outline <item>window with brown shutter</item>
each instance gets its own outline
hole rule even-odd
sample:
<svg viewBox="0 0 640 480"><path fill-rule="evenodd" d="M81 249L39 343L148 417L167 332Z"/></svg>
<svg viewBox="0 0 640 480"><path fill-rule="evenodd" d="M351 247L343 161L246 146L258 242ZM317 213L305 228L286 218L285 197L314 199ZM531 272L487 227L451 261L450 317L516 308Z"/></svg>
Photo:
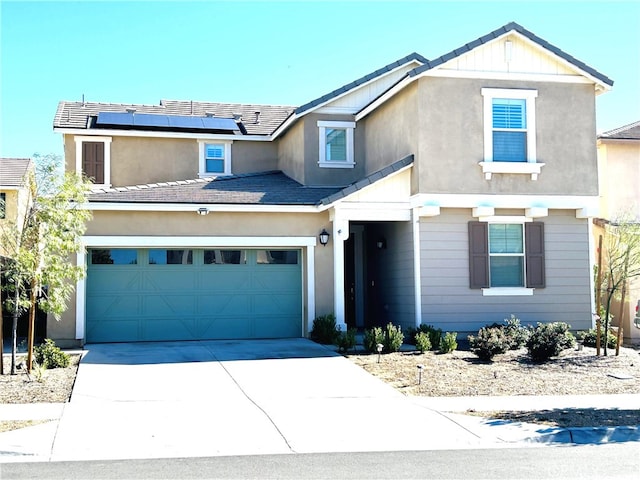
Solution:
<svg viewBox="0 0 640 480"><path fill-rule="evenodd" d="M489 224L477 221L471 221L468 226L469 240L469 270L470 288L475 289L494 287L512 287L545 288L544 233L544 224L540 222L529 222L524 224L524 256L518 246L521 242L516 234L518 229L504 229L504 238L495 238L490 242ZM506 225L492 224L492 233L500 233ZM525 278L521 277L518 271L522 272L524 266Z"/></svg>
<svg viewBox="0 0 640 480"><path fill-rule="evenodd" d="M104 184L104 143L100 142L82 142L82 167L83 173L95 183L100 184Z"/></svg>

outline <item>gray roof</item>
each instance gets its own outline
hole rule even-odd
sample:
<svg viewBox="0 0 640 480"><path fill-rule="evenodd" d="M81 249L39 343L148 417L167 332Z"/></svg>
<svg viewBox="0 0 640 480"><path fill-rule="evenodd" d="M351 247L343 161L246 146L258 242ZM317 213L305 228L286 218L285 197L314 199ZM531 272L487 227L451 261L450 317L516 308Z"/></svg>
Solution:
<svg viewBox="0 0 640 480"><path fill-rule="evenodd" d="M635 122L616 129L608 131L598 136L598 138L605 139L630 140L640 140L640 121Z"/></svg>
<svg viewBox="0 0 640 480"><path fill-rule="evenodd" d="M420 66L408 73L411 77L434 68L479 46L487 43L511 31L515 31L574 65L574 66L596 78L605 84L612 86L614 81L582 62L527 30L515 22L511 22L481 37L431 61L427 61L424 65Z"/></svg>
<svg viewBox="0 0 640 480"><path fill-rule="evenodd" d="M159 105L83 102L60 101L54 119L54 128L69 128L86 129L90 124L91 117L97 116L99 112L125 112L129 109L134 109L138 113L169 115L185 115L204 116L210 113L217 117L224 118L232 118L236 115L241 115L243 125L248 135L269 135L293 113L295 107L271 105L219 103L207 102L167 100L161 100ZM256 123L256 112L260 112L259 121Z"/></svg>
<svg viewBox="0 0 640 480"><path fill-rule="evenodd" d="M346 92L397 68L412 61L418 61L424 64L428 62L426 58L417 53L414 52L406 56L379 69L364 76L328 93L305 104L295 109L295 114L301 114L308 110L326 102Z"/></svg>
<svg viewBox="0 0 640 480"><path fill-rule="evenodd" d="M176 181L145 185L97 190L88 195L89 202L164 203L178 203L260 205L316 205L325 197L339 191L340 187L305 187L278 170L260 173L203 179Z"/></svg>
<svg viewBox="0 0 640 480"><path fill-rule="evenodd" d="M24 185L24 179L27 173L32 166L31 159L25 158L0 158L0 187L19 187Z"/></svg>
<svg viewBox="0 0 640 480"><path fill-rule="evenodd" d="M164 203L197 204L248 205L304 205L311 206L328 205L364 188L413 163L413 155L410 155L386 167L347 187L312 187L304 186L279 171L273 171L224 177L165 182L153 184L95 190L87 196L90 203L136 203L155 204Z"/></svg>

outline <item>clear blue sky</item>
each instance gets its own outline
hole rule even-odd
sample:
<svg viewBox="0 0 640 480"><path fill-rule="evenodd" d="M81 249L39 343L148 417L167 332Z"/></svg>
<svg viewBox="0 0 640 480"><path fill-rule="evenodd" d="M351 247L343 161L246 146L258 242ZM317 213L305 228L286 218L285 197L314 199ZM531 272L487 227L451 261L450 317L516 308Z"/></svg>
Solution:
<svg viewBox="0 0 640 480"><path fill-rule="evenodd" d="M36 153L62 153L61 135L52 133L53 119L59 100L81 101L83 93L87 101L158 104L161 99L300 105L415 51L430 59L440 56L509 22L514 21L616 81L613 90L597 98L597 131L605 131L640 120L640 1L489 2L383 1L319 2L214 2L118 2L36 2L0 0L1 106L0 157L28 157Z"/></svg>

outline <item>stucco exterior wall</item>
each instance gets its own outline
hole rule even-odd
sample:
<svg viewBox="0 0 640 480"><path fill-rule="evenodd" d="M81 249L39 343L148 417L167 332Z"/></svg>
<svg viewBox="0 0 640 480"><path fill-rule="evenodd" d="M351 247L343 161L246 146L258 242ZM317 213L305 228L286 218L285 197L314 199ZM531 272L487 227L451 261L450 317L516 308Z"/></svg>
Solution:
<svg viewBox="0 0 640 480"><path fill-rule="evenodd" d="M420 219L421 255L422 323L431 324L448 331L455 331L459 333L473 333L486 324L499 323L514 313L524 324L559 321L568 322L574 330L586 330L592 325L591 299L591 262L588 245L589 239L588 227L589 219L575 219L575 210L555 210L549 212L549 216L541 219L545 226L545 244L546 288L535 289L533 296L483 296L481 289L469 289L468 222L474 219L468 209L446 209L438 216Z"/></svg>
<svg viewBox="0 0 640 480"><path fill-rule="evenodd" d="M278 156L278 169L282 171L287 175L300 183L304 183L304 122L299 122L294 125L282 136L277 140Z"/></svg>
<svg viewBox="0 0 640 480"><path fill-rule="evenodd" d="M318 165L319 159L319 132L318 121L353 121L353 116L347 115L309 114L301 120L304 124L304 184L314 186L346 186L362 178L365 171L365 155L363 144L364 127L358 123L354 131L354 158L355 164L354 168L322 168Z"/></svg>
<svg viewBox="0 0 640 480"><path fill-rule="evenodd" d="M425 77L418 80L418 98L420 117L418 160L419 164L419 187L421 192L444 193L580 195L597 195L597 167L595 137L595 100L592 85L554 83ZM536 89L539 93L535 101L537 162L546 164L537 180L533 181L529 174L494 174L492 180L486 180L478 164L484 157L483 99L481 89L486 88Z"/></svg>
<svg viewBox="0 0 640 480"><path fill-rule="evenodd" d="M625 214L640 220L640 141L628 141L600 140L598 147L598 160L600 172L601 217L609 219Z"/></svg>
<svg viewBox="0 0 640 480"><path fill-rule="evenodd" d="M417 101L418 89L417 83L414 82L402 91L366 117L361 122L364 127L364 148L366 155L366 175L373 173L411 154L417 154L418 148L420 122L419 105ZM420 168L417 161L413 167L415 176Z"/></svg>

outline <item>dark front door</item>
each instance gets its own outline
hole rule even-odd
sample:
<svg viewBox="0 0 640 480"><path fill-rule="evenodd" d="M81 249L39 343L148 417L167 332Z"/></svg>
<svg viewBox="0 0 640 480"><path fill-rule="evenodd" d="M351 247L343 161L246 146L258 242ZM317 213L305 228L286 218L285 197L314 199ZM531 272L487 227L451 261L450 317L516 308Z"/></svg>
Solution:
<svg viewBox="0 0 640 480"><path fill-rule="evenodd" d="M349 328L356 328L356 287L355 283L356 279L355 270L355 258L354 260L355 245L354 236L350 235L349 239L344 243L345 273L345 280L344 284L345 290L345 319L346 323Z"/></svg>

